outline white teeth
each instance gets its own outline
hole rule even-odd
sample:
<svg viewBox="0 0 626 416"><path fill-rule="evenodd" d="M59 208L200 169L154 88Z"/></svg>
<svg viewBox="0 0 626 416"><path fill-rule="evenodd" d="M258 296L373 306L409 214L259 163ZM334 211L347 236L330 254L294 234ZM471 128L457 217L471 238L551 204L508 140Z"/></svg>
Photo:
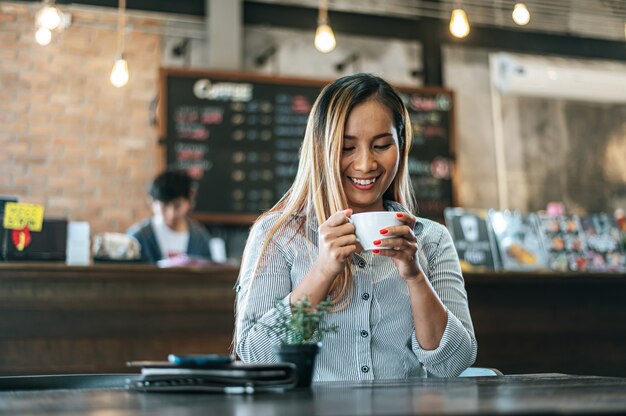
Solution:
<svg viewBox="0 0 626 416"><path fill-rule="evenodd" d="M376 181L376 178L368 179L361 179L351 178L351 180L355 183L360 185L365 186L372 184Z"/></svg>

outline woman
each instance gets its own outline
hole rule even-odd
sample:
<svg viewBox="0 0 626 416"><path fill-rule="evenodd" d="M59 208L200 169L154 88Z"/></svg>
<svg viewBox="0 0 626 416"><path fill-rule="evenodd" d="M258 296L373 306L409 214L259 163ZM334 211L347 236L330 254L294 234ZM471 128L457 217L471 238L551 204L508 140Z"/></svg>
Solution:
<svg viewBox="0 0 626 416"><path fill-rule="evenodd" d="M271 338L263 328L275 319L277 298L285 305L307 296L314 305L329 296L336 305L324 324L338 326L338 332L326 334L316 364L314 381L383 379L433 376L446 377L457 376L474 362L477 348L458 258L450 236L444 226L414 215L415 206L407 164L412 135L408 113L402 101L389 84L380 78L369 74L355 74L338 79L323 89L310 114L301 151L298 171L294 183L282 199L253 225L244 254L238 284L235 350L242 360L248 362L275 362L274 348L279 341ZM349 219L352 213L393 210L403 224L381 230L379 246L387 248L362 252ZM396 236L385 239L385 234Z"/></svg>

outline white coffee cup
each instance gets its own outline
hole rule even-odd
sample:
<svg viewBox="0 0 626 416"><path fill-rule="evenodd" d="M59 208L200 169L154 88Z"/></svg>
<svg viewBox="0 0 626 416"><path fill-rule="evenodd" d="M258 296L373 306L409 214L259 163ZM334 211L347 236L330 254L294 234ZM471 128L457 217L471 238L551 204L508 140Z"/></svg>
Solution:
<svg viewBox="0 0 626 416"><path fill-rule="evenodd" d="M385 248L384 241L378 246L374 245L372 241L381 240L394 236L390 234L381 234L380 230L388 227L404 224L396 217L396 212L383 211L377 212L369 212L353 214L350 219L351 223L355 226L357 239L365 251L377 248Z"/></svg>

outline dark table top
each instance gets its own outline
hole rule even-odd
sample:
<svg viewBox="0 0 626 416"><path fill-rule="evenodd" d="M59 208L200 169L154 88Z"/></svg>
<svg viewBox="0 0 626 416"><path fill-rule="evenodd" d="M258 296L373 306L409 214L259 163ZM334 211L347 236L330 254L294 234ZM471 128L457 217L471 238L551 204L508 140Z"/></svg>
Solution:
<svg viewBox="0 0 626 416"><path fill-rule="evenodd" d="M310 415L375 415L520 413L524 414L585 413L626 413L626 378L575 376L559 374L533 374L496 377L386 381L368 383L319 383L309 390L296 390L248 395L191 393L134 393L121 388L102 388L95 383L83 388L44 390L17 390L0 392L0 414L21 415L41 414L52 415L68 415L87 414L112 416L119 415L226 415L248 416L279 415L299 416Z"/></svg>

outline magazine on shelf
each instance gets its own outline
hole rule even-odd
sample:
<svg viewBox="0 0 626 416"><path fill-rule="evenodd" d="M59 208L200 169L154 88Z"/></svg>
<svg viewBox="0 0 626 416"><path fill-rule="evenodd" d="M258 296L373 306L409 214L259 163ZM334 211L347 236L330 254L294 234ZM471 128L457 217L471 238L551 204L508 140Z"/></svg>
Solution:
<svg viewBox="0 0 626 416"><path fill-rule="evenodd" d="M129 362L128 367L141 367L141 373L138 378L128 379L127 388L132 391L149 392L171 392L190 391L220 393L253 393L259 391L263 391L290 388L296 386L297 376L295 364L287 363L259 364L248 364L238 361L225 364L215 364L204 366L183 366L175 365L165 361L142 361L138 362Z"/></svg>
<svg viewBox="0 0 626 416"><path fill-rule="evenodd" d="M499 268L499 262L494 237L487 222L487 212L482 210L459 208L445 208L444 215L446 225L453 239L459 258L461 265L464 270L478 269L487 269L491 270Z"/></svg>
<svg viewBox="0 0 626 416"><path fill-rule="evenodd" d="M622 250L620 233L615 220L613 216L605 213L587 215L581 218L581 224L586 240L586 248L585 257L590 271L605 271L609 272L626 271L626 255Z"/></svg>
<svg viewBox="0 0 626 416"><path fill-rule="evenodd" d="M548 255L548 265L552 270L561 271L586 271L588 267L588 263L585 257L586 248L586 244L579 217L575 215L562 215L556 216L540 213L539 218L540 231L543 243Z"/></svg>
<svg viewBox="0 0 626 416"><path fill-rule="evenodd" d="M547 256L540 236L537 216L534 214L523 214L518 211L502 211L490 210L488 214L490 224L493 230L495 236L498 249L499 249L502 268L508 270L520 271L546 269L548 266Z"/></svg>

